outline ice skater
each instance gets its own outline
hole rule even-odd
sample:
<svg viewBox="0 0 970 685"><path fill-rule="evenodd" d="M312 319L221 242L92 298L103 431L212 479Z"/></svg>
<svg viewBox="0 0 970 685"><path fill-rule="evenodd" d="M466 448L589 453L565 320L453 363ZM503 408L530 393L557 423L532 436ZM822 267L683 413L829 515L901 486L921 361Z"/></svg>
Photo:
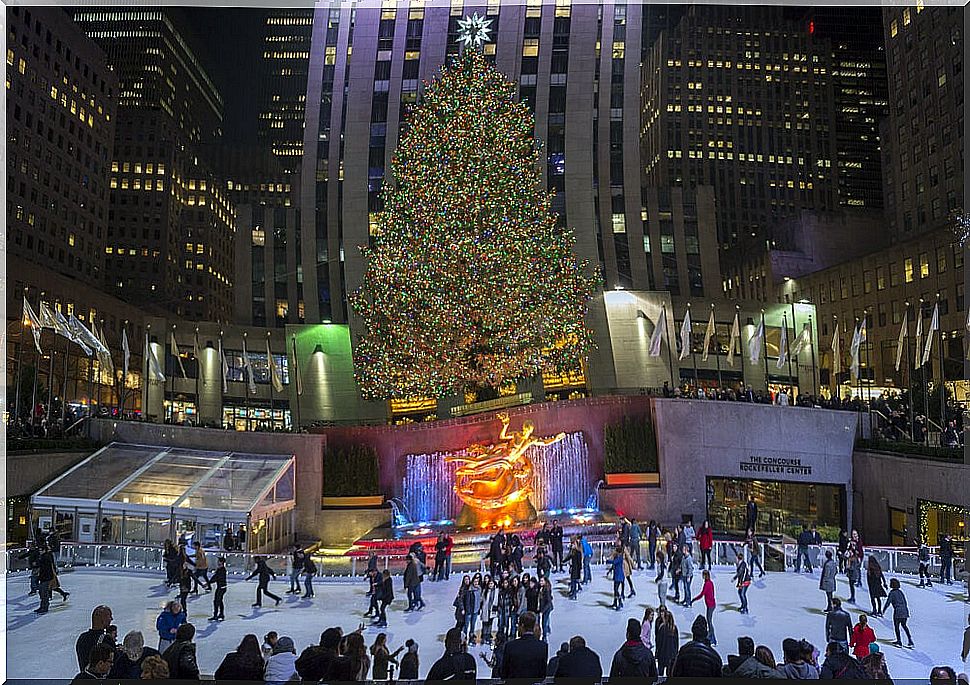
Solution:
<svg viewBox="0 0 970 685"><path fill-rule="evenodd" d="M908 639L908 647L913 647L914 643L909 629L907 623L909 616L907 601L900 587L899 579L893 578L890 581L890 591L886 601L887 606L893 606L893 621L896 639L893 645L897 647L902 647L901 641L900 628L905 632Z"/></svg>
<svg viewBox="0 0 970 685"><path fill-rule="evenodd" d="M213 597L213 615L209 620L211 621L220 620L225 620L224 611L224 597L227 591L227 576L226 559L220 556L217 560L217 568L210 582L216 586L215 593Z"/></svg>
<svg viewBox="0 0 970 685"><path fill-rule="evenodd" d="M271 578L276 579L276 573L268 566L264 557L257 555L254 559L256 566L253 572L246 580L250 580L255 577L258 577L258 584L256 592L256 602L251 605L254 607L261 607L262 595L264 594L275 601L277 607L281 603L281 598L270 591L268 587Z"/></svg>
<svg viewBox="0 0 970 685"><path fill-rule="evenodd" d="M929 571L930 559L930 552L928 546L924 540L919 546L917 556L918 556L920 588L924 587L924 579L926 587L932 587L932 578Z"/></svg>

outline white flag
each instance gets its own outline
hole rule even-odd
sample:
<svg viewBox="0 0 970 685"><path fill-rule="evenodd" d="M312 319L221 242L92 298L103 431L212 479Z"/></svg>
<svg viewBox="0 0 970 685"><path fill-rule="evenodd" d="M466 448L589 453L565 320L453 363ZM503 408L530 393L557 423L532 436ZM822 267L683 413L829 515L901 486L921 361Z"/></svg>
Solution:
<svg viewBox="0 0 970 685"><path fill-rule="evenodd" d="M170 332L170 344L171 352L178 364L183 379L187 379L187 375L181 358L181 354L177 343L173 328Z"/></svg>
<svg viewBox="0 0 970 685"><path fill-rule="evenodd" d="M74 314L70 314L66 319L68 329L70 333L69 339L80 346L85 355L90 356L93 354L93 349L89 342L87 334L87 330Z"/></svg>
<svg viewBox="0 0 970 685"><path fill-rule="evenodd" d="M711 341L716 336L715 323L715 316L714 309L712 306L708 322L705 333L703 348L702 360L706 362L708 360Z"/></svg>
<svg viewBox="0 0 970 685"><path fill-rule="evenodd" d="M756 364L759 362L765 335L764 319L763 316L756 329L749 340L748 345L749 359L752 364Z"/></svg>
<svg viewBox="0 0 970 685"><path fill-rule="evenodd" d="M145 334L145 357L149 379L159 382L164 383L166 378L162 370L157 357L149 339L148 333Z"/></svg>
<svg viewBox="0 0 970 685"><path fill-rule="evenodd" d="M198 331L195 331L193 346L193 355L196 361L197 373L199 379L206 385L206 381L202 361L202 352L199 341Z"/></svg>
<svg viewBox="0 0 970 685"><path fill-rule="evenodd" d="M660 317L656 324L650 340L649 352L647 353L652 357L659 357L661 354L662 343L667 331L667 325L665 309L665 305L663 305L661 310Z"/></svg>
<svg viewBox="0 0 970 685"><path fill-rule="evenodd" d="M301 371L299 364L295 336L293 337L293 355L292 360L296 381L296 385L297 395L300 396L303 394L303 387Z"/></svg>
<svg viewBox="0 0 970 685"><path fill-rule="evenodd" d="M246 377L247 385L247 389L250 394L256 394L256 387L253 372L248 353L245 336L243 339L243 348L242 352L243 360L243 369Z"/></svg>
<svg viewBox="0 0 970 685"><path fill-rule="evenodd" d="M736 346L740 340L740 327L739 312L736 311L736 314L732 324L730 335L730 340L728 348L727 361L729 365L733 367Z"/></svg>
<svg viewBox="0 0 970 685"><path fill-rule="evenodd" d="M130 351L129 342L127 337L126 326L123 327L122 340L123 362L123 383L125 382L128 374L130 359Z"/></svg>
<svg viewBox="0 0 970 685"><path fill-rule="evenodd" d="M811 344L811 329L808 323L804 323L803 328L801 332L794 342L791 348L790 353L793 357L798 355L805 350L806 347Z"/></svg>
<svg viewBox="0 0 970 685"><path fill-rule="evenodd" d="M917 313L917 321L915 335L915 358L914 363L918 369L922 366L922 337L923 333L922 322L922 303L920 303Z"/></svg>
<svg viewBox="0 0 970 685"><path fill-rule="evenodd" d="M46 328L50 328L60 335L70 340L71 336L66 319L52 308L47 302L41 302L38 314L41 325Z"/></svg>
<svg viewBox="0 0 970 685"><path fill-rule="evenodd" d="M31 307L25 295L23 301L23 323L30 328L38 354L44 355L40 344L42 327L41 323L37 315Z"/></svg>
<svg viewBox="0 0 970 685"><path fill-rule="evenodd" d="M832 342L833 366L833 374L836 378L837 383L837 377L842 371L840 323L836 320L834 329Z"/></svg>
<svg viewBox="0 0 970 685"><path fill-rule="evenodd" d="M939 318L938 301L934 307L929 328L926 333L926 339L925 346L923 351L922 364L926 364L930 360L934 335L939 329Z"/></svg>
<svg viewBox="0 0 970 685"><path fill-rule="evenodd" d="M272 386L275 392L282 393L284 387L281 378L279 370L276 364L275 359L271 351L269 340L267 337L266 344L266 351L268 366L270 373Z"/></svg>
<svg viewBox="0 0 970 685"><path fill-rule="evenodd" d="M895 371L899 372L904 349L905 341L908 335L908 311L904 310L904 313L898 338L895 366Z"/></svg>
<svg viewBox="0 0 970 685"><path fill-rule="evenodd" d="M780 369L783 368L787 361L788 347L787 318L783 314L783 323L779 345L779 351L776 363L776 368Z"/></svg>
<svg viewBox="0 0 970 685"><path fill-rule="evenodd" d="M850 347L850 371L853 377L859 379L860 355L860 344L866 340L866 319L865 315L859 325L855 327Z"/></svg>
<svg viewBox="0 0 970 685"><path fill-rule="evenodd" d="M105 350L98 352L99 360L103 368L113 377L115 372L109 346L108 346L103 326L100 326L92 322L92 326L95 330L95 334Z"/></svg>
<svg viewBox="0 0 970 685"><path fill-rule="evenodd" d="M692 353L692 343L691 339L692 331L692 324L690 314L690 308L688 307L685 313L685 317L683 321L680 333L681 352L678 359L682 360Z"/></svg>
<svg viewBox="0 0 970 685"><path fill-rule="evenodd" d="M229 367L223 348L222 339L220 336L219 345L219 353L221 364L222 388L223 395L228 392L228 381Z"/></svg>

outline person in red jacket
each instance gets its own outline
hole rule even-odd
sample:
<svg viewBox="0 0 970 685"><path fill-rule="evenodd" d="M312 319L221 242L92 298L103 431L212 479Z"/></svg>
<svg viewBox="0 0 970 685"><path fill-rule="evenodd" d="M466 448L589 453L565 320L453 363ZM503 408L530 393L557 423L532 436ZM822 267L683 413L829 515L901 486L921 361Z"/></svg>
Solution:
<svg viewBox="0 0 970 685"><path fill-rule="evenodd" d="M870 645L876 641L875 633L872 628L868 626L867 619L867 615L863 613L859 617L859 621L853 628L851 633L850 646L852 647L854 656L860 660L866 657L870 654Z"/></svg>
<svg viewBox="0 0 970 685"><path fill-rule="evenodd" d="M707 562L707 569L712 570L712 552L714 539L713 538L713 530L708 520L705 520L702 525L697 534L697 538L701 553L700 567L702 571L705 567L705 558Z"/></svg>
<svg viewBox="0 0 970 685"><path fill-rule="evenodd" d="M697 601L703 597L706 609L706 614L708 629L708 638L709 642L712 647L717 645L713 623L713 614L716 607L715 592L714 584L711 579L710 570L704 570L702 575L704 580L702 590L692 601Z"/></svg>

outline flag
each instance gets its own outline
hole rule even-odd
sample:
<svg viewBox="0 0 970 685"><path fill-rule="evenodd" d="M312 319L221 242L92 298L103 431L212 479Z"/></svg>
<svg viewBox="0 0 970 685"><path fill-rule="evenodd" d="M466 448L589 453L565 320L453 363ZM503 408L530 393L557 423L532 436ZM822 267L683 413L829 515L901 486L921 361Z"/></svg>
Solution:
<svg viewBox="0 0 970 685"><path fill-rule="evenodd" d="M794 342L791 348L790 353L793 357L798 355L805 350L806 347L811 344L811 329L808 323L804 323L802 331Z"/></svg>
<svg viewBox="0 0 970 685"><path fill-rule="evenodd" d="M840 325L837 319L834 328L832 343L833 365L833 374L837 377L841 372L841 365L842 361L841 356L841 348Z"/></svg>
<svg viewBox="0 0 970 685"><path fill-rule="evenodd" d="M656 324L650 340L649 352L647 353L652 357L659 357L661 354L662 343L667 331L667 325L665 309L665 305L662 306L660 317Z"/></svg>
<svg viewBox="0 0 970 685"><path fill-rule="evenodd" d="M736 314L731 328L727 359L728 364L733 367L736 346L740 340L740 329L739 312L736 311Z"/></svg>
<svg viewBox="0 0 970 685"><path fill-rule="evenodd" d="M102 367L113 377L115 372L111 355L107 342L103 326L100 326L92 321L92 328L94 328L95 334L104 349L98 352L98 357Z"/></svg>
<svg viewBox="0 0 970 685"><path fill-rule="evenodd" d="M926 334L926 341L922 358L922 364L926 364L930 359L934 335L939 329L939 316L938 301L934 307L929 328Z"/></svg>
<svg viewBox="0 0 970 685"><path fill-rule="evenodd" d="M762 315L761 321L749 340L748 345L749 359L752 364L756 364L759 362L765 335L764 319Z"/></svg>
<svg viewBox="0 0 970 685"><path fill-rule="evenodd" d="M125 383L128 374L130 359L130 351L129 342L127 336L126 326L124 326L122 336L123 366L123 378L122 382Z"/></svg>
<svg viewBox="0 0 970 685"><path fill-rule="evenodd" d="M270 348L269 340L267 337L266 344L266 352L271 379L272 386L275 392L282 393L284 388L281 378L280 372Z"/></svg>
<svg viewBox="0 0 970 685"><path fill-rule="evenodd" d="M221 364L222 387L222 391L224 394L228 392L228 382L229 366L223 349L222 340L220 336L219 345L219 353Z"/></svg>
<svg viewBox="0 0 970 685"><path fill-rule="evenodd" d="M917 368L922 367L922 353L921 349L922 343L922 303L920 303L917 315L917 321L915 335L915 360L914 362Z"/></svg>
<svg viewBox="0 0 970 685"><path fill-rule="evenodd" d="M170 343L171 353L177 362L183 379L187 379L187 375L181 357L180 351L174 333L174 328L170 332Z"/></svg>
<svg viewBox="0 0 970 685"><path fill-rule="evenodd" d="M145 334L145 356L147 368L147 373L149 380L153 380L159 382L164 383L166 379L154 350L150 342L148 333Z"/></svg>
<svg viewBox="0 0 970 685"><path fill-rule="evenodd" d="M710 343L716 334L715 325L715 316L714 309L712 306L708 322L705 333L703 348L702 360L706 362L709 356Z"/></svg>
<svg viewBox="0 0 970 685"><path fill-rule="evenodd" d="M680 332L681 351L678 359L682 360L692 353L692 349L691 335L692 333L692 324L690 314L690 308L688 305Z"/></svg>
<svg viewBox="0 0 970 685"><path fill-rule="evenodd" d="M779 351L776 363L776 368L781 369L787 363L788 347L787 318L783 314L783 323L779 345Z"/></svg>
<svg viewBox="0 0 970 685"><path fill-rule="evenodd" d="M66 325L66 321L62 315L54 310L47 302L40 302L39 319L42 327L47 328L51 328L57 334L70 339L70 334Z"/></svg>
<svg viewBox="0 0 970 685"><path fill-rule="evenodd" d="M850 346L850 372L855 378L859 379L860 355L860 344L866 340L866 318L865 314L859 325L855 327L852 340Z"/></svg>
<svg viewBox="0 0 970 685"><path fill-rule="evenodd" d="M195 332L193 347L193 355L196 361L198 378L202 380L204 385L206 381L202 361L202 352L199 341L198 331Z"/></svg>
<svg viewBox="0 0 970 685"><path fill-rule="evenodd" d="M74 314L70 314L66 320L69 333L68 339L80 346L85 355L90 356L94 353L85 333L88 332Z"/></svg>
<svg viewBox="0 0 970 685"><path fill-rule="evenodd" d="M303 394L303 390L302 377L298 359L296 344L294 335L293 342L293 358L292 358L296 380L296 387L298 396Z"/></svg>
<svg viewBox="0 0 970 685"><path fill-rule="evenodd" d="M256 389L252 366L248 354L245 335L243 341L243 348L242 352L243 358L243 369L246 377L247 385L247 389L249 393L254 394L256 393Z"/></svg>
<svg viewBox="0 0 970 685"><path fill-rule="evenodd" d="M44 355L40 344L42 327L41 323L38 317L31 307L25 295L23 301L23 312L24 318L23 323L29 327L33 336L35 344L38 354Z"/></svg>
<svg viewBox="0 0 970 685"><path fill-rule="evenodd" d="M898 338L895 367L895 371L899 372L903 353L905 340L908 335L908 311L904 311L904 314Z"/></svg>

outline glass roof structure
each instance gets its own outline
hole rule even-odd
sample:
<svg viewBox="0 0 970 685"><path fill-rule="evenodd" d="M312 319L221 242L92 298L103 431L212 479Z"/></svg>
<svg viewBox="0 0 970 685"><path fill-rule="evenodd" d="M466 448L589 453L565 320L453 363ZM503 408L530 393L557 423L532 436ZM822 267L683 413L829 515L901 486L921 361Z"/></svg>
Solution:
<svg viewBox="0 0 970 685"><path fill-rule="evenodd" d="M32 506L72 507L98 509L104 512L132 510L225 515L247 517L285 511L295 508L295 458L291 455L274 455L194 450L172 447L111 443L41 489L32 498Z"/></svg>

